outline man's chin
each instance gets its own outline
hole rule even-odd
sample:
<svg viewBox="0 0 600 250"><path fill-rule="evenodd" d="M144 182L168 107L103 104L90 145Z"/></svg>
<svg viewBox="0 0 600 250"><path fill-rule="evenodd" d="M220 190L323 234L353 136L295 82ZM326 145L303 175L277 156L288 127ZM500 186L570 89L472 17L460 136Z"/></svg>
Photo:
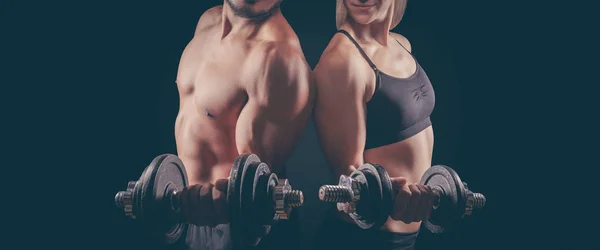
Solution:
<svg viewBox="0 0 600 250"><path fill-rule="evenodd" d="M280 6L282 0L277 1L270 9L264 11L258 12L253 11L252 9L245 6L238 6L231 0L227 0L228 5L232 10L235 15L239 17L255 20L260 20L265 19L272 15ZM243 0L247 4L255 4L257 0Z"/></svg>

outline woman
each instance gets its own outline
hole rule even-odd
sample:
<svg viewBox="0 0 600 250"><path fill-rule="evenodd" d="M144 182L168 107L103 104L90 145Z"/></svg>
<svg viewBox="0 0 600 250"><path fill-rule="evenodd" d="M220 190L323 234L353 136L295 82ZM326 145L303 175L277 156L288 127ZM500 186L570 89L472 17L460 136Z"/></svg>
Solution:
<svg viewBox="0 0 600 250"><path fill-rule="evenodd" d="M315 118L322 148L337 180L341 174L348 175L364 163L375 163L383 166L392 178L394 188L398 190L392 215L381 228L363 230L354 225L349 217L334 209L316 236L317 248L362 249L413 249L421 221L427 219L432 208L434 196L428 187L415 184L430 166L434 141L430 115L433 111L435 100L433 88L425 72L412 55L410 42L401 35L389 32L400 23L406 4L406 0L337 0L336 23L338 31L332 39L314 70L317 83L317 99L315 109Z"/></svg>

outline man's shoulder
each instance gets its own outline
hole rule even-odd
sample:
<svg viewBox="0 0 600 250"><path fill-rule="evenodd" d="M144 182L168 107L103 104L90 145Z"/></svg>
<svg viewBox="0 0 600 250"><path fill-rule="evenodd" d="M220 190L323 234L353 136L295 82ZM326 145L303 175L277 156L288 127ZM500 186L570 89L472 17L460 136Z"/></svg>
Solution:
<svg viewBox="0 0 600 250"><path fill-rule="evenodd" d="M303 59L304 57L300 44L292 39L288 39L290 40L270 41L264 42L261 46L260 50L263 55L267 58L287 58L292 60Z"/></svg>
<svg viewBox="0 0 600 250"><path fill-rule="evenodd" d="M275 15L271 18L268 19L263 23L261 28L254 38L272 49L277 49L278 46L283 50L294 49L298 49L300 46L300 42L298 37L296 33L284 16L280 15Z"/></svg>
<svg viewBox="0 0 600 250"><path fill-rule="evenodd" d="M301 46L296 40L272 40L259 42L252 48L252 57L256 62L260 61L264 65L266 70L273 68L284 70L289 67L301 67L307 65Z"/></svg>
<svg viewBox="0 0 600 250"><path fill-rule="evenodd" d="M277 92L293 85L293 89L297 89L308 90L311 83L311 70L302 52L301 48L293 43L282 41L270 41L266 42L262 42L254 47L251 56L246 65L247 73L257 78L255 87Z"/></svg>
<svg viewBox="0 0 600 250"><path fill-rule="evenodd" d="M198 21L196 28L196 33L200 32L209 28L212 27L220 22L222 14L222 10L223 6L222 5L218 5L207 10L202 14Z"/></svg>

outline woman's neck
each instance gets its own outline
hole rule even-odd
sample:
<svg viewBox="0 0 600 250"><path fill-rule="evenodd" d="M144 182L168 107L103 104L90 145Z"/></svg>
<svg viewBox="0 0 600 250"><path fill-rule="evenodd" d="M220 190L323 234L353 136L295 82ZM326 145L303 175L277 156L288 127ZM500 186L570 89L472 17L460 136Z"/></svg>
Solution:
<svg viewBox="0 0 600 250"><path fill-rule="evenodd" d="M368 24L360 24L349 18L347 20L340 28L350 32L357 41L361 41L366 43L370 43L375 42L385 46L387 45L389 33L389 26L390 28L389 20L378 21L374 21Z"/></svg>

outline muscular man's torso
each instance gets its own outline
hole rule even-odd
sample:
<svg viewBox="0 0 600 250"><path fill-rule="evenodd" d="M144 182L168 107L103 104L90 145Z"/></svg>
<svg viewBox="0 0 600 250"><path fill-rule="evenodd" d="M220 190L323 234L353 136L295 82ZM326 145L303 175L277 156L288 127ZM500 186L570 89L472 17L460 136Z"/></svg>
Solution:
<svg viewBox="0 0 600 250"><path fill-rule="evenodd" d="M228 178L232 163L239 154L241 146L239 142L249 136L245 131L254 116L252 109L245 106L248 99L247 90L255 85L258 78L257 74L264 65L263 51L266 44L259 30L253 39L237 37L233 33L229 36L222 39L223 29L221 13L221 7L215 7L205 13L199 22L195 35L183 52L178 71L177 84L180 96L180 104L179 111L175 124L175 134L178 154L186 168L190 185L209 183L213 183L218 179ZM284 28L279 35L285 37L289 31Z"/></svg>

